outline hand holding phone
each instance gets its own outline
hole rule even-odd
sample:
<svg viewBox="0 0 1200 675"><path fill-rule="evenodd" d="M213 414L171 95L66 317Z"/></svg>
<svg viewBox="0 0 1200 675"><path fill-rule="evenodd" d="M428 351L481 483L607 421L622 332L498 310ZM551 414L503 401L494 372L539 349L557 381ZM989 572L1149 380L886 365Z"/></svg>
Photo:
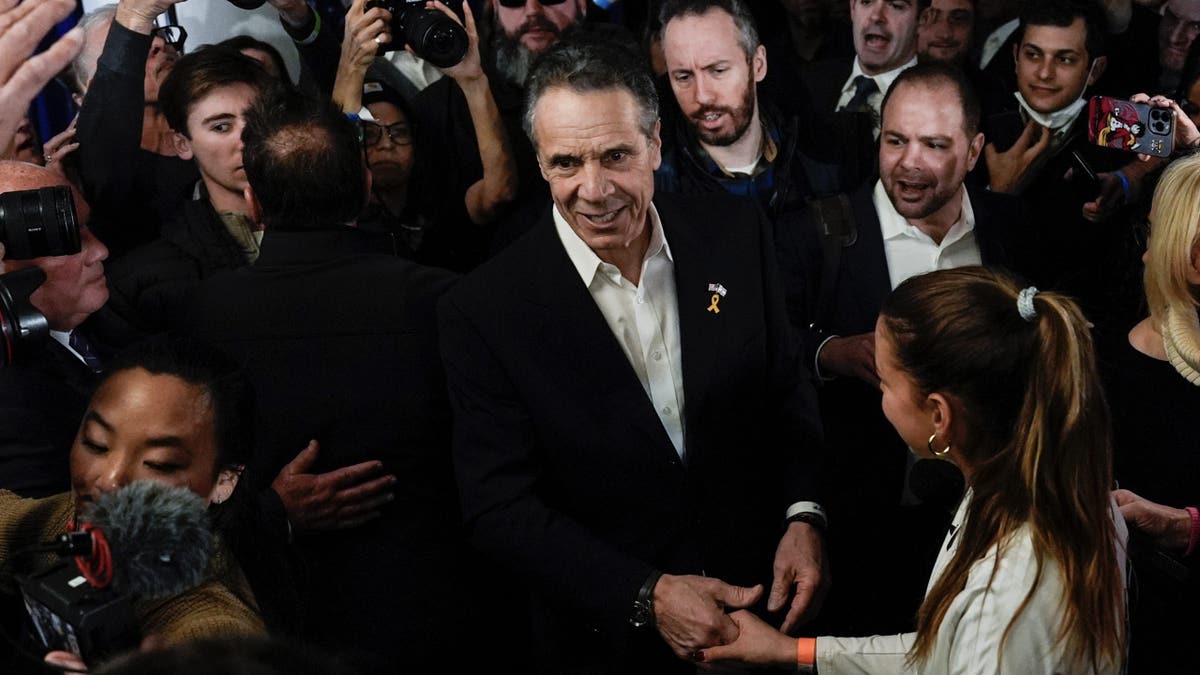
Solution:
<svg viewBox="0 0 1200 675"><path fill-rule="evenodd" d="M1153 106L1147 103L1127 101L1110 97L1096 96L1089 101L1089 141L1099 146L1131 152L1162 157L1170 156L1174 148L1175 113L1173 109Z"/></svg>

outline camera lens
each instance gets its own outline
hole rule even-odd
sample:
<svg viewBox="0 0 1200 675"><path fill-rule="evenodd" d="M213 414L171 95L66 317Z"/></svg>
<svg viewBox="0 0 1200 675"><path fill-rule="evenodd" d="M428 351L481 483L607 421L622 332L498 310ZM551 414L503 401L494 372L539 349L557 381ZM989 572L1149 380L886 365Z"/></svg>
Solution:
<svg viewBox="0 0 1200 675"><path fill-rule="evenodd" d="M405 9L401 24L403 39L411 46L417 55L438 67L445 68L458 64L465 56L469 43L465 30L456 22L437 10L427 9Z"/></svg>
<svg viewBox="0 0 1200 675"><path fill-rule="evenodd" d="M39 267L30 267L0 276L0 366L5 366L18 361L41 346L49 334L48 323L44 316L28 302L30 294L46 280L45 274Z"/></svg>
<svg viewBox="0 0 1200 675"><path fill-rule="evenodd" d="M0 241L6 246L6 258L21 260L47 256L71 255L80 252L80 237L73 196L70 188L66 186L54 186L30 190L12 191L0 194Z"/></svg>

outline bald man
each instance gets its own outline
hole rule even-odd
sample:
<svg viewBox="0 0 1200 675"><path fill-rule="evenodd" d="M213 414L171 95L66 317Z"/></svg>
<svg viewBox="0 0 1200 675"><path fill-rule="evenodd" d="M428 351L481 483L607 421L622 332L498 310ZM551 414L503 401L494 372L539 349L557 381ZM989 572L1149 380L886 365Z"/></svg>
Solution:
<svg viewBox="0 0 1200 675"><path fill-rule="evenodd" d="M24 496L39 497L63 491L69 487L67 462L69 449L96 378L96 358L77 328L87 317L102 307L108 299L103 263L109 251L86 227L90 208L72 186L80 227L81 251L72 255L4 261L6 273L37 265L46 275L46 280L29 298L34 307L46 316L52 338L21 362L0 368L0 488L8 488ZM0 161L0 193L69 184L63 177L42 167L27 163Z"/></svg>

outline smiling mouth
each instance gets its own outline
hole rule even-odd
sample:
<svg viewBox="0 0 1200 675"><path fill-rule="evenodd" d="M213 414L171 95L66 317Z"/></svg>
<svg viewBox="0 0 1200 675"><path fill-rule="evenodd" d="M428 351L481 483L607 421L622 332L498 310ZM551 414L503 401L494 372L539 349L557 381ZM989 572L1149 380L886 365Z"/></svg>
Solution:
<svg viewBox="0 0 1200 675"><path fill-rule="evenodd" d="M580 213L580 215L587 219L590 222L600 225L605 225L610 224L615 220L617 216L625 207L623 206L614 210L598 214L594 214Z"/></svg>

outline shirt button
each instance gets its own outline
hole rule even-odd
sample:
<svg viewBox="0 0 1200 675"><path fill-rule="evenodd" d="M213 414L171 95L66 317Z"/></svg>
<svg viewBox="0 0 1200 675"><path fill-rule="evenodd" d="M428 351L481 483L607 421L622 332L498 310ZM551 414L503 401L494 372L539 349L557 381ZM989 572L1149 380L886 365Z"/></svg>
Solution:
<svg viewBox="0 0 1200 675"><path fill-rule="evenodd" d="M652 353L652 358L656 361L661 361L662 357L661 351L656 351Z"/></svg>
<svg viewBox="0 0 1200 675"><path fill-rule="evenodd" d="M664 406L661 410L661 412L665 415L671 415L673 411L671 407L669 406Z"/></svg>
<svg viewBox="0 0 1200 675"><path fill-rule="evenodd" d="M644 304L644 299L642 296L638 296L636 301L638 305Z"/></svg>

